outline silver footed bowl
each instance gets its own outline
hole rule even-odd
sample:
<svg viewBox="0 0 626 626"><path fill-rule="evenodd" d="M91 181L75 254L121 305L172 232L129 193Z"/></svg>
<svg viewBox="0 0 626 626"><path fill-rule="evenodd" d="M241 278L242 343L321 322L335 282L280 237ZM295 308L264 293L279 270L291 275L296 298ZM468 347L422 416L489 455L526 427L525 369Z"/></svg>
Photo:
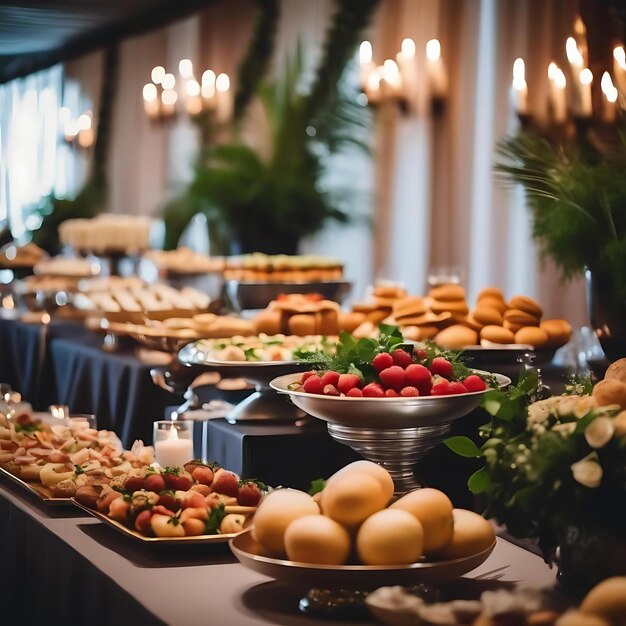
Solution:
<svg viewBox="0 0 626 626"><path fill-rule="evenodd" d="M290 389L293 384L299 382L301 373L293 373L273 379L269 385L280 394L287 394L296 406L314 417L326 421L329 434L337 441L351 447L367 459L383 465L390 473L394 481L396 495L401 495L420 487L414 476L414 466L427 452L440 443L450 430L453 422L469 413L477 407L486 391L444 396L429 396L406 398L362 398L323 396ZM500 386L505 387L511 383L511 378L498 374L492 374ZM490 373L480 370L472 370L476 373L485 375Z"/></svg>

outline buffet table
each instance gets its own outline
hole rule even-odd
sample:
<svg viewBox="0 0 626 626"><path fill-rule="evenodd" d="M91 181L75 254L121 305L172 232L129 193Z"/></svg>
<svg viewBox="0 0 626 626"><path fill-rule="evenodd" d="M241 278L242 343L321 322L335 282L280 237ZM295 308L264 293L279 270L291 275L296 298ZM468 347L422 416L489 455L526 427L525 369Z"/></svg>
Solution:
<svg viewBox="0 0 626 626"><path fill-rule="evenodd" d="M10 598L21 623L168 624L179 626L209 623L239 626L269 624L312 626L321 621L299 614L296 603L305 590L287 587L239 565L226 547L197 546L189 550L164 550L138 544L117 535L115 531L71 508L46 508L4 480L0 484L0 585L4 598ZM458 583L461 593L472 596L487 588L508 587L513 583L550 587L554 582L555 571L548 568L538 556L499 537L496 549L486 562ZM346 623L324 619L324 624Z"/></svg>

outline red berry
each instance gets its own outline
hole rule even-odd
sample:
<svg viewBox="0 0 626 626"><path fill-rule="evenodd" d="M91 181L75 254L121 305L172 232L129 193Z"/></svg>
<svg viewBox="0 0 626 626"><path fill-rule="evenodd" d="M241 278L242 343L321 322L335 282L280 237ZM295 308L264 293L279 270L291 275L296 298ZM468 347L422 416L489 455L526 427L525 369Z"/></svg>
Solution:
<svg viewBox="0 0 626 626"><path fill-rule="evenodd" d="M384 352L376 355L371 363L378 373L379 372L390 367L395 363L390 353Z"/></svg>
<svg viewBox="0 0 626 626"><path fill-rule="evenodd" d="M431 389L431 395L435 396L448 395L450 394L450 383L447 381L441 381L434 384Z"/></svg>
<svg viewBox="0 0 626 626"><path fill-rule="evenodd" d="M308 371L304 373L303 372L301 379L301 383L303 383L310 377L317 374L317 372L315 371Z"/></svg>
<svg viewBox="0 0 626 626"><path fill-rule="evenodd" d="M175 491L179 490L182 491L188 491L193 484L193 480L185 474L179 474L172 472L165 472L164 476L167 487Z"/></svg>
<svg viewBox="0 0 626 626"><path fill-rule="evenodd" d="M452 394L462 394L467 393L467 389L462 382L450 382L449 385L449 393Z"/></svg>
<svg viewBox="0 0 626 626"><path fill-rule="evenodd" d="M416 349L413 354L414 356L414 360L418 361L422 361L426 360L428 355L427 354L426 350L422 349Z"/></svg>
<svg viewBox="0 0 626 626"><path fill-rule="evenodd" d="M145 482L143 478L136 476L132 476L127 478L124 484L124 489L127 491L133 492L141 490L145 488Z"/></svg>
<svg viewBox="0 0 626 626"><path fill-rule="evenodd" d="M434 374L447 378L451 378L453 374L453 367L451 362L446 359L442 357L437 357L433 359L430 367L430 371Z"/></svg>
<svg viewBox="0 0 626 626"><path fill-rule="evenodd" d="M357 387L353 387L353 388L349 390L346 394L346 396L351 397L363 397L363 391Z"/></svg>
<svg viewBox="0 0 626 626"><path fill-rule="evenodd" d="M323 386L331 385L336 388L340 375L338 372L332 371L327 371L322 375L321 380Z"/></svg>
<svg viewBox="0 0 626 626"><path fill-rule="evenodd" d="M474 374L466 377L463 381L463 383L466 388L468 392L478 392L486 390L486 384L480 376Z"/></svg>
<svg viewBox="0 0 626 626"><path fill-rule="evenodd" d="M213 492L215 492L234 497L238 496L239 486L239 479L237 475L232 472L221 469L215 474L214 480L211 486Z"/></svg>
<svg viewBox="0 0 626 626"><path fill-rule="evenodd" d="M405 369L406 380L407 384L417 387L419 389L430 385L432 381L432 377L428 368L420 364L411 364Z"/></svg>
<svg viewBox="0 0 626 626"><path fill-rule="evenodd" d="M420 394L419 389L413 386L405 386L405 387L401 389L400 394L403 397L418 397Z"/></svg>
<svg viewBox="0 0 626 626"><path fill-rule="evenodd" d="M214 477L214 473L210 467L198 466L193 470L192 475L193 479L198 483L206 485L211 485Z"/></svg>
<svg viewBox="0 0 626 626"><path fill-rule="evenodd" d="M147 509L140 512L135 519L134 523L136 530L143 533L147 533L150 528L150 521L152 514L152 510Z"/></svg>
<svg viewBox="0 0 626 626"><path fill-rule="evenodd" d="M413 361L412 357L409 353L402 349L395 349L391 354L393 361L394 365L398 366L404 369L414 362Z"/></svg>
<svg viewBox="0 0 626 626"><path fill-rule="evenodd" d="M155 474L148 475L145 480L145 490L152 491L158 493L166 489L165 481L162 475L154 473Z"/></svg>
<svg viewBox="0 0 626 626"><path fill-rule="evenodd" d="M398 391L405 386L406 380L406 375L404 369L397 364L386 369L379 373L380 381L384 388L390 388Z"/></svg>
<svg viewBox="0 0 626 626"><path fill-rule="evenodd" d="M237 503L241 506L257 506L261 497L261 492L258 486L252 482L245 482L239 489L237 496Z"/></svg>
<svg viewBox="0 0 626 626"><path fill-rule="evenodd" d="M328 384L324 386L323 391L323 395L328 396L340 396L339 392L335 386L331 384Z"/></svg>
<svg viewBox="0 0 626 626"><path fill-rule="evenodd" d="M346 394L353 388L357 387L360 383L361 379L358 375L352 374L340 374L338 382L336 386L340 393Z"/></svg>
<svg viewBox="0 0 626 626"><path fill-rule="evenodd" d="M170 494L165 493L160 495L159 499L156 504L164 507L169 511L174 512L178 511L181 507L180 503Z"/></svg>
<svg viewBox="0 0 626 626"><path fill-rule="evenodd" d="M388 397L399 397L399 396L398 392L393 389L387 389L385 392L385 396Z"/></svg>
<svg viewBox="0 0 626 626"><path fill-rule="evenodd" d="M380 398L385 397L384 391L380 384L376 383L368 383L362 390L362 395L365 397L375 397Z"/></svg>
<svg viewBox="0 0 626 626"><path fill-rule="evenodd" d="M320 377L318 376L311 376L304 382L303 389L305 392L315 394L322 394L324 386Z"/></svg>
<svg viewBox="0 0 626 626"><path fill-rule="evenodd" d="M182 502L182 509L191 508L203 508L205 505L205 496L195 491L189 491L186 496Z"/></svg>

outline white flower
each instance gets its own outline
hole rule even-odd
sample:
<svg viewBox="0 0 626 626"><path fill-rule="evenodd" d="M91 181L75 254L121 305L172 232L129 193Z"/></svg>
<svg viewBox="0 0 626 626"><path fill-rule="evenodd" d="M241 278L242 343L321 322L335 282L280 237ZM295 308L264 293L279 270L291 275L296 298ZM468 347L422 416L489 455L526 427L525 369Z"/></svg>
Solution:
<svg viewBox="0 0 626 626"><path fill-rule="evenodd" d="M564 416L572 414L574 410L576 403L581 399L577 396L567 396L561 398L558 407L558 411L559 415Z"/></svg>
<svg viewBox="0 0 626 626"><path fill-rule="evenodd" d="M612 419L608 417L597 417L594 421L589 424L584 431L584 435L587 442L591 447L596 449L604 447L612 438L614 431L614 425Z"/></svg>
<svg viewBox="0 0 626 626"><path fill-rule="evenodd" d="M528 408L528 419L527 421L531 424L538 424L542 423L546 421L550 415L550 408L548 404L542 401L531 404Z"/></svg>
<svg viewBox="0 0 626 626"><path fill-rule="evenodd" d="M595 488L599 486L601 482L603 474L602 468L598 462L598 458L597 453L594 452L572 465L571 468L574 479L582 485L591 488Z"/></svg>
<svg viewBox="0 0 626 626"><path fill-rule="evenodd" d="M580 419L589 413L596 405L594 398L591 396L583 396L576 401L573 408L573 414L579 419Z"/></svg>
<svg viewBox="0 0 626 626"><path fill-rule="evenodd" d="M566 422L562 423L555 424L552 428L552 430L557 432L565 436L573 433L576 427L576 422Z"/></svg>

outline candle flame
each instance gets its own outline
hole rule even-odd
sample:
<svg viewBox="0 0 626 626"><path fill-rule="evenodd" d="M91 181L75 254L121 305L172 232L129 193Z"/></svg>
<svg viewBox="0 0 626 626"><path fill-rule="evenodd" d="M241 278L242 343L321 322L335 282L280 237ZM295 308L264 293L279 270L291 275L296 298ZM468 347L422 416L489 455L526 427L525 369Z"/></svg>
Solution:
<svg viewBox="0 0 626 626"><path fill-rule="evenodd" d="M170 428L169 434L168 437L169 440L176 440L179 438L177 430L174 425L173 423Z"/></svg>
<svg viewBox="0 0 626 626"><path fill-rule="evenodd" d="M164 90L170 90L174 89L176 81L174 75L170 73L166 73L163 77L161 81L161 84Z"/></svg>
<svg viewBox="0 0 626 626"><path fill-rule="evenodd" d="M584 23L581 17L577 15L574 25L574 30L577 35L585 36L586 32L586 28Z"/></svg>
<svg viewBox="0 0 626 626"><path fill-rule="evenodd" d="M580 82L584 85L589 85L592 83L593 79L593 75L590 69L588 68L584 68L580 73Z"/></svg>
<svg viewBox="0 0 626 626"><path fill-rule="evenodd" d="M147 83L143 88L143 97L144 101L149 102L154 102L157 98L157 89L155 84L151 83Z"/></svg>
<svg viewBox="0 0 626 626"><path fill-rule="evenodd" d="M184 78L191 78L193 75L193 65L191 60L187 58L180 60L179 65L179 71L180 75Z"/></svg>
<svg viewBox="0 0 626 626"><path fill-rule="evenodd" d="M411 58L415 55L416 49L415 42L410 38L405 38L402 42L401 46L401 50L403 57L407 58Z"/></svg>
<svg viewBox="0 0 626 626"><path fill-rule="evenodd" d="M151 77L152 81L156 84L160 84L165 76L165 70L163 66L157 66L152 69L151 73Z"/></svg>
<svg viewBox="0 0 626 626"><path fill-rule="evenodd" d="M192 79L186 82L186 93L190 96L196 96L200 94L200 86L199 84L196 80Z"/></svg>
<svg viewBox="0 0 626 626"><path fill-rule="evenodd" d="M383 66L383 77L386 82L390 85L394 86L398 86L400 82L400 77L398 67L395 61L391 59L385 59Z"/></svg>
<svg viewBox="0 0 626 626"><path fill-rule="evenodd" d="M436 39L430 39L426 44L426 53L427 59L431 62L436 62L440 59L441 53L441 47L440 42Z"/></svg>
<svg viewBox="0 0 626 626"><path fill-rule="evenodd" d="M613 54L614 58L622 69L626 71L626 53L623 46L616 46L613 50Z"/></svg>
<svg viewBox="0 0 626 626"><path fill-rule="evenodd" d="M80 115L78 119L78 126L79 130L83 130L83 131L91 129L92 123L91 117L90 113L85 113Z"/></svg>
<svg viewBox="0 0 626 626"><path fill-rule="evenodd" d="M171 89L165 89L161 95L161 99L164 105L173 105L176 103L178 96L175 90Z"/></svg>
<svg viewBox="0 0 626 626"><path fill-rule="evenodd" d="M525 73L525 64L523 58L518 58L514 61L513 68L513 88L517 90L522 90L526 88Z"/></svg>
<svg viewBox="0 0 626 626"><path fill-rule="evenodd" d="M373 91L380 89L380 83L382 76L382 69L383 68L379 67L369 75L367 81L367 86L368 90Z"/></svg>
<svg viewBox="0 0 626 626"><path fill-rule="evenodd" d="M558 68L558 67L555 62L550 62L549 66L548 67L548 76L550 80L554 80L556 76L556 72Z"/></svg>
<svg viewBox="0 0 626 626"><path fill-rule="evenodd" d="M373 51L371 43L366 40L360 44L359 51L359 62L362 64L366 64L371 62L373 57Z"/></svg>
<svg viewBox="0 0 626 626"><path fill-rule="evenodd" d="M220 73L216 78L215 85L217 91L225 92L229 90L230 86L230 80L228 75L224 73Z"/></svg>
<svg viewBox="0 0 626 626"><path fill-rule="evenodd" d="M605 71L602 76L601 83L601 87L602 91L609 102L613 103L617 100L618 94L617 90L613 84L611 77L608 71Z"/></svg>
<svg viewBox="0 0 626 626"><path fill-rule="evenodd" d="M572 37L568 37L566 41L566 54L569 62L573 65L578 66L582 66L583 62L583 57L581 52L577 45L576 40Z"/></svg>
<svg viewBox="0 0 626 626"><path fill-rule="evenodd" d="M560 89L565 89L566 85L566 78L564 72L559 68L558 67L555 73L554 80L554 82L555 86Z"/></svg>

